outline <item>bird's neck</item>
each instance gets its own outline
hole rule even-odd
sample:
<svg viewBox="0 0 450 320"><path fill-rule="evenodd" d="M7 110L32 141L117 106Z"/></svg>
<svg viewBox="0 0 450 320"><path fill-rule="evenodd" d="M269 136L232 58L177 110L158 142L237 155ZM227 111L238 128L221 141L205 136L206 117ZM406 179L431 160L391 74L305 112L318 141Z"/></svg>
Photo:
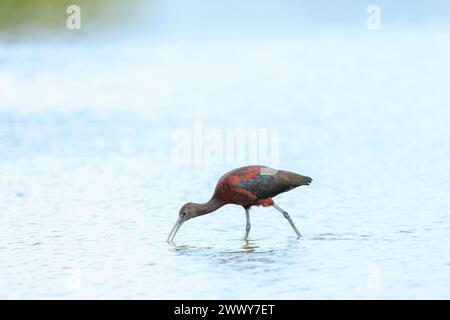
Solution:
<svg viewBox="0 0 450 320"><path fill-rule="evenodd" d="M198 215L203 215L214 211L218 209L224 205L224 203L218 199L213 197L213 198L208 201L208 202L201 204L195 204L196 208L196 211Z"/></svg>

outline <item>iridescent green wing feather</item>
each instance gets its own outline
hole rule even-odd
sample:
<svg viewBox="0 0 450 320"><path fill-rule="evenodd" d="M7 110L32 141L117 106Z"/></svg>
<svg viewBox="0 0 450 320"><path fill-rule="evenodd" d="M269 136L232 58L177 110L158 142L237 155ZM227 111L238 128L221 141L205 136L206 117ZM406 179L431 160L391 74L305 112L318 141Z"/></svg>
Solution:
<svg viewBox="0 0 450 320"><path fill-rule="evenodd" d="M287 171L270 169L272 168L261 167L261 173L251 180L239 183L236 187L249 191L259 199L271 198L281 193L285 192L302 185L308 185L312 180L311 178Z"/></svg>

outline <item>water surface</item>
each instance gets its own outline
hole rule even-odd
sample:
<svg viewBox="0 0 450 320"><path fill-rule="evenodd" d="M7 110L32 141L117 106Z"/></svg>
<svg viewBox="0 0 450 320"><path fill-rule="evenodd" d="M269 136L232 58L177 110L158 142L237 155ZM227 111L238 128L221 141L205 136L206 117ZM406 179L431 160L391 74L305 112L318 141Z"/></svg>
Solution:
<svg viewBox="0 0 450 320"><path fill-rule="evenodd" d="M420 298L450 298L450 256L448 248L450 229L450 146L448 77L450 73L449 34L445 29L399 29L381 33L349 30L282 33L268 37L203 39L152 38L142 34L118 39L88 39L78 42L33 43L21 42L0 45L0 298L150 298L205 299ZM173 246L164 242L183 202L208 200L220 175L238 164L179 165L172 162L172 131L181 128L191 130L194 120L210 128L274 128L280 130L280 167L313 177L315 183L276 197L277 203L291 215L304 237L298 241L286 220L273 208L256 208L251 210L252 228L248 242L241 240L245 230L244 209L229 205L214 213L188 222L181 229Z"/></svg>

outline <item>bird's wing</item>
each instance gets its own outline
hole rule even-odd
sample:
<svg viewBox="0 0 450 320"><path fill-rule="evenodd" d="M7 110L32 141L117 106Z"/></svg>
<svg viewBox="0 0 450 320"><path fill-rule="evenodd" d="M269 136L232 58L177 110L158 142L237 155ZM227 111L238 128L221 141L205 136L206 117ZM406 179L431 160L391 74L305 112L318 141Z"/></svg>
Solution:
<svg viewBox="0 0 450 320"><path fill-rule="evenodd" d="M269 168L261 167L260 173L253 178L243 181L236 185L237 188L243 189L252 193L259 199L271 198L279 194L290 190L301 185L306 185L310 183L312 179L292 172L280 170L276 170Z"/></svg>

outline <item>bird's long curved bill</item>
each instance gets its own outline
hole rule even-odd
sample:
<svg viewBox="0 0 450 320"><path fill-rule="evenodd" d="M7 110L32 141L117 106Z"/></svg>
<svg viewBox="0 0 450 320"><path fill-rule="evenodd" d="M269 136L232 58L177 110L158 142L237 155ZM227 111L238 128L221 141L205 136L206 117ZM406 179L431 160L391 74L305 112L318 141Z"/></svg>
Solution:
<svg viewBox="0 0 450 320"><path fill-rule="evenodd" d="M169 234L167 239L166 241L170 243L174 241L173 240L176 234L181 226L184 222L184 220L181 216L176 222L174 226Z"/></svg>

